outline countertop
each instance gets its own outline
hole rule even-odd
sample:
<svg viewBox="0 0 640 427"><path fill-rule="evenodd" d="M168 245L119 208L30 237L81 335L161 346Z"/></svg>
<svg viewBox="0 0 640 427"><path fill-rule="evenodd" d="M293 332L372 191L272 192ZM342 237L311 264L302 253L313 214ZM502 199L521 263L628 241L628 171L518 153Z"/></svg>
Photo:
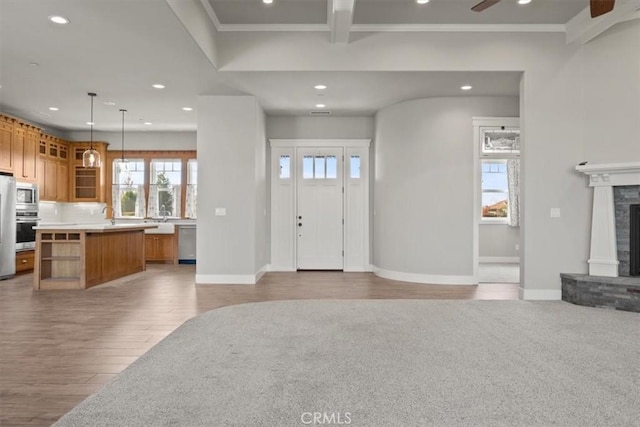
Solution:
<svg viewBox="0 0 640 427"><path fill-rule="evenodd" d="M75 230L89 232L105 232L126 230L130 230L153 229L158 228L158 224L148 223L122 223L113 225L109 223L92 223L90 224L62 224L40 225L33 227L34 230Z"/></svg>

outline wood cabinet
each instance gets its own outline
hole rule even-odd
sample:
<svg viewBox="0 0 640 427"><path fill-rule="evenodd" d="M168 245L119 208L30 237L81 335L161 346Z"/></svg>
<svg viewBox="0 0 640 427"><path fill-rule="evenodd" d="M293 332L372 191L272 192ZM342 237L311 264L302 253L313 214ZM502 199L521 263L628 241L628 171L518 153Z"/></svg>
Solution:
<svg viewBox="0 0 640 427"><path fill-rule="evenodd" d="M47 201L68 201L69 172L68 161L68 143L58 138L49 135L41 134L39 144L38 182L40 190L40 200Z"/></svg>
<svg viewBox="0 0 640 427"><path fill-rule="evenodd" d="M14 145L13 141L14 125L14 120L5 116L0 116L0 171L13 172L14 164Z"/></svg>
<svg viewBox="0 0 640 427"><path fill-rule="evenodd" d="M90 147L90 143L83 142L69 144L69 149L72 155L70 163L71 170L70 183L71 190L70 201L83 202L105 202L105 183L106 151L107 143L101 142L93 142L93 148L100 153L103 163L100 168L83 168L82 163L83 153Z"/></svg>
<svg viewBox="0 0 640 427"><path fill-rule="evenodd" d="M29 272L34 269L35 251L32 250L28 251L22 251L16 253L16 273L20 273Z"/></svg>
<svg viewBox="0 0 640 427"><path fill-rule="evenodd" d="M152 262L177 263L177 239L175 238L175 234L145 234L145 260L148 262Z"/></svg>
<svg viewBox="0 0 640 427"><path fill-rule="evenodd" d="M17 181L30 182L37 182L38 158L40 134L40 129L34 126L25 123L15 122L13 136L13 172Z"/></svg>
<svg viewBox="0 0 640 427"><path fill-rule="evenodd" d="M145 270L144 251L144 227L133 227L127 228L95 230L80 228L74 230L53 228L36 231L36 241L34 279L33 285L35 290L62 289L85 289L114 279Z"/></svg>

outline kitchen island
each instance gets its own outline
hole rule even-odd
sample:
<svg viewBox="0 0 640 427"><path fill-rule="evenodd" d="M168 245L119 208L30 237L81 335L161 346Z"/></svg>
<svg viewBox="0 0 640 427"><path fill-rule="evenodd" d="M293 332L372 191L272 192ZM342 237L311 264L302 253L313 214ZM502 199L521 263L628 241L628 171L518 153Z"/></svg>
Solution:
<svg viewBox="0 0 640 427"><path fill-rule="evenodd" d="M145 229L158 227L154 224L140 223L138 224L85 224L63 225L43 225L35 227L36 233L35 265L33 290L70 289L84 289L97 285L131 274L145 270Z"/></svg>

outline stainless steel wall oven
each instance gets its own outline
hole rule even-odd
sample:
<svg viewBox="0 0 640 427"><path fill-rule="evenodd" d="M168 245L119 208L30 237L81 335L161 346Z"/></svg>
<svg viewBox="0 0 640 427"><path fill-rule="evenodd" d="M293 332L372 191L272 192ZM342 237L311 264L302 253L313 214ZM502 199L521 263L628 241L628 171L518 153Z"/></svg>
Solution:
<svg viewBox="0 0 640 427"><path fill-rule="evenodd" d="M17 182L16 187L16 251L35 249L35 230L32 228L37 225L39 220L38 213L38 204L39 200L38 193L38 188L36 184Z"/></svg>

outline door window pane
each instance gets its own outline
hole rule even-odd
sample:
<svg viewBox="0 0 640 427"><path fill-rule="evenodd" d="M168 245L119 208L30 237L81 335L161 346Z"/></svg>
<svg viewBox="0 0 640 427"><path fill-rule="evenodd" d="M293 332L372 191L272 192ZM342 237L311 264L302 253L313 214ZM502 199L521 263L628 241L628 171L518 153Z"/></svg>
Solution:
<svg viewBox="0 0 640 427"><path fill-rule="evenodd" d="M290 156L288 155L281 155L279 164L280 168L280 176L279 174L280 179L289 179L290 177Z"/></svg>
<svg viewBox="0 0 640 427"><path fill-rule="evenodd" d="M329 179L337 179L337 157L335 156L327 156L326 161L326 178Z"/></svg>
<svg viewBox="0 0 640 427"><path fill-rule="evenodd" d="M325 157L323 156L315 156L314 165L314 177L317 179L324 179L325 177Z"/></svg>
<svg viewBox="0 0 640 427"><path fill-rule="evenodd" d="M314 167L313 160L313 156L304 156L303 159L303 179L312 179L313 177L313 171Z"/></svg>
<svg viewBox="0 0 640 427"><path fill-rule="evenodd" d="M358 155L354 155L350 156L350 178L355 179L359 179L360 177L360 156Z"/></svg>

